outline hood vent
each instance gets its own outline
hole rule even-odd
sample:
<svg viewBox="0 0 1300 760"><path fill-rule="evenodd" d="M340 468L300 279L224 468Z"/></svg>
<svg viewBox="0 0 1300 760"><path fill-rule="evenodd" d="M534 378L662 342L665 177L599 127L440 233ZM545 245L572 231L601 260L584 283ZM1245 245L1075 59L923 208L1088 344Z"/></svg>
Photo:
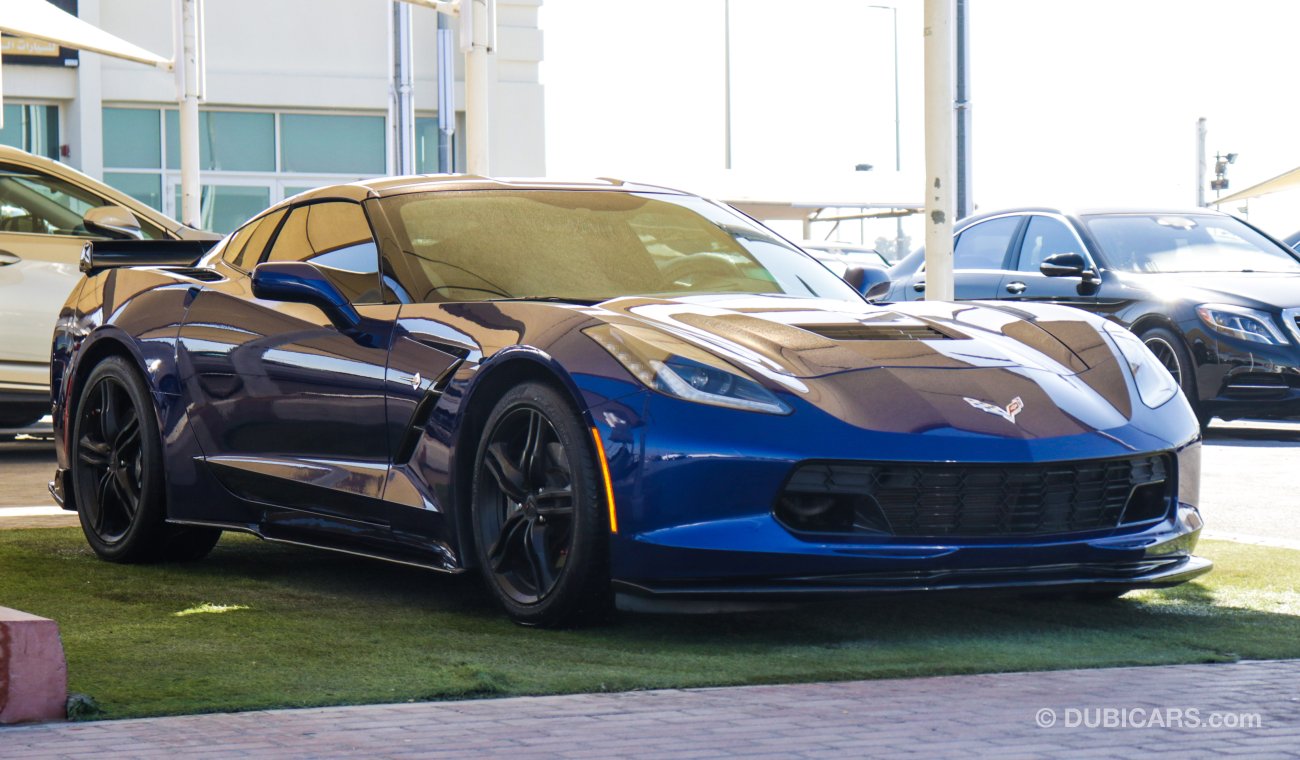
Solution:
<svg viewBox="0 0 1300 760"><path fill-rule="evenodd" d="M829 339L839 341L929 340L952 339L950 336L930 326L921 324L882 324L848 323L846 324L830 324L798 325L801 329L817 334Z"/></svg>

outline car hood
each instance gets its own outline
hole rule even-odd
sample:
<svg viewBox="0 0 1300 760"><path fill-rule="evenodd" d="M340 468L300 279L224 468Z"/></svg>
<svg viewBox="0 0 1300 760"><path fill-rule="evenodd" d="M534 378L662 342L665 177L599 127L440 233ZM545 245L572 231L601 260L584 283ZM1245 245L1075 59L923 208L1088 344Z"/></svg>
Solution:
<svg viewBox="0 0 1300 760"><path fill-rule="evenodd" d="M666 331L730 359L790 377L813 378L848 371L875 368L958 369L1021 367L1061 375L1074 375L1089 368L1091 360L1110 358L1109 352L1096 330L1076 316L1077 324L1062 331L1060 323L1039 324L1031 313L984 304L919 302L878 305L763 295L715 295L672 298L621 298L601 304L601 309Z"/></svg>
<svg viewBox="0 0 1300 760"><path fill-rule="evenodd" d="M1167 300L1182 298L1201 303L1214 302L1248 306L1255 308L1287 308L1300 307L1300 273L1252 272L1190 272L1151 274L1119 273L1126 283L1137 286Z"/></svg>
<svg viewBox="0 0 1300 760"><path fill-rule="evenodd" d="M599 305L615 325L628 319L654 327L713 352L847 422L876 430L911 433L949 429L1017 438L1053 437L1114 428L1131 416L1132 406L1126 375L1110 347L1086 314L1056 306L1029 311L987 303L916 302L878 306L776 296L696 296L677 298L624 298Z"/></svg>

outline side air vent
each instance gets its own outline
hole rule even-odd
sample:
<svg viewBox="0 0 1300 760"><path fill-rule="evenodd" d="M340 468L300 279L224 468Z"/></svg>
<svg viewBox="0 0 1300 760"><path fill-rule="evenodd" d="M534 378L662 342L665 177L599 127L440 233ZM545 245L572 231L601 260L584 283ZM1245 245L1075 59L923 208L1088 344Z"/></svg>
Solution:
<svg viewBox="0 0 1300 760"><path fill-rule="evenodd" d="M802 329L832 340L843 341L925 340L952 339L948 335L927 325L916 324L910 325L848 323L846 324L828 324L798 325Z"/></svg>
<svg viewBox="0 0 1300 760"><path fill-rule="evenodd" d="M169 268L168 271L192 279L208 282L213 282L223 280L222 276L213 270L202 268Z"/></svg>

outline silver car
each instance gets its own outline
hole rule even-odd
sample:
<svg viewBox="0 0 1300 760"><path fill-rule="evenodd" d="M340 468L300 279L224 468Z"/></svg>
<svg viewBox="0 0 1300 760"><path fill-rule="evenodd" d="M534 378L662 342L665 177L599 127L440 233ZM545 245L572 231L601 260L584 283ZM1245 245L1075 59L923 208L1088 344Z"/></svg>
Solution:
<svg viewBox="0 0 1300 760"><path fill-rule="evenodd" d="M138 201L61 163L0 145L0 437L38 421L49 411L49 344L59 310L80 277L78 263L85 240L109 238L176 239L215 239L221 236L188 228Z"/></svg>

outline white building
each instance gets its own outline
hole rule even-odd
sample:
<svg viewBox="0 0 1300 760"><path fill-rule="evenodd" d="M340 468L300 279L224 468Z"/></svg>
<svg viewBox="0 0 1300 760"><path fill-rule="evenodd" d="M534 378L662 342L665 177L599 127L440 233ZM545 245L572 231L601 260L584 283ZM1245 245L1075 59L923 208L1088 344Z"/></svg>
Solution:
<svg viewBox="0 0 1300 760"><path fill-rule="evenodd" d="M392 173L390 0L214 0L206 3L207 101L200 107L204 226L224 232L271 203L310 187ZM178 217L180 190L176 86L171 73L86 52L66 63L54 50L33 50L21 40L6 37L3 68L5 120L0 142L59 159L173 216ZM537 12L543 0L499 0L490 164L494 175L517 176L544 175L544 96L538 73L543 51ZM172 56L173 0L50 0L111 33L166 57ZM417 172L439 172L436 82L436 14L431 9L413 8ZM463 58L457 51L456 96L458 124L464 124ZM457 171L464 166L463 128L456 134Z"/></svg>

